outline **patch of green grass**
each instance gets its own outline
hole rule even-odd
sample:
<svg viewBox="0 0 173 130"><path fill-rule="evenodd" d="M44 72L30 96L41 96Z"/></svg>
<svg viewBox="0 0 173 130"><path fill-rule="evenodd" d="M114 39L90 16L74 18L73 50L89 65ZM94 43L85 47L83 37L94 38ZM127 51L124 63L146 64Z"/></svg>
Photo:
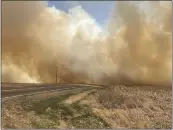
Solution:
<svg viewBox="0 0 173 130"><path fill-rule="evenodd" d="M40 119L41 120L33 120L32 122L32 126L35 128L58 128L59 124L58 120L64 120L68 124L73 127L76 128L109 128L108 124L99 117L93 114L91 108L86 105L81 105L77 102L72 104L66 104L64 101L64 100L73 95L77 93L66 93L68 94L61 95L54 97L48 98L47 100L43 100L38 102L32 103L32 105L26 110L29 111L34 111L36 114Z"/></svg>
<svg viewBox="0 0 173 130"><path fill-rule="evenodd" d="M58 120L62 119L62 117L69 115L73 112L70 111L70 107L61 102L75 93L69 93L55 97L48 98L47 100L43 100L38 102L33 103L31 107L27 109L30 111L34 111L39 118L40 116L40 120L33 120L32 122L32 126L35 128L58 128L59 124Z"/></svg>
<svg viewBox="0 0 173 130"><path fill-rule="evenodd" d="M40 119L41 120L33 120L31 121L33 129L34 128L38 128L36 129L41 128L58 128L59 124L58 119L57 121L53 121L49 119L45 116L41 116Z"/></svg>
<svg viewBox="0 0 173 130"><path fill-rule="evenodd" d="M9 123L6 123L4 126L4 128L9 129L15 129L16 128L13 124Z"/></svg>
<svg viewBox="0 0 173 130"><path fill-rule="evenodd" d="M72 107L78 111L79 112L75 114L79 116L77 116L73 117L71 121L72 126L75 128L82 128L89 129L91 129L89 128L94 129L109 128L109 125L101 118L97 116L92 112L91 108L86 105L82 105L77 103L74 103L73 102Z"/></svg>
<svg viewBox="0 0 173 130"><path fill-rule="evenodd" d="M153 128L158 129L171 129L171 128L170 124L165 121L155 121L153 125Z"/></svg>
<svg viewBox="0 0 173 130"><path fill-rule="evenodd" d="M32 104L32 105L29 109L36 112L38 114L44 114L47 109L49 108L55 111L60 107L58 106L62 106L58 104L62 103L61 102L70 96L74 94L73 93L69 93L67 94L55 97L48 98L47 100L43 100Z"/></svg>
<svg viewBox="0 0 173 130"><path fill-rule="evenodd" d="M81 129L79 128L88 129L98 129L105 128L109 128L108 124L104 122L101 118L94 115L95 114L88 114L90 113L86 114L73 118L71 122L72 122L73 127L76 128Z"/></svg>

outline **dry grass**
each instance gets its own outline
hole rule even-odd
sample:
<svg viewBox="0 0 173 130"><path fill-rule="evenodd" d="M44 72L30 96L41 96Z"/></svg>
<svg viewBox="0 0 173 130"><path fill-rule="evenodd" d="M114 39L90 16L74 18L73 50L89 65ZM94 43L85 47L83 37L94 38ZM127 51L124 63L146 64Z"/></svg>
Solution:
<svg viewBox="0 0 173 130"><path fill-rule="evenodd" d="M85 92L77 94L78 95L70 96L67 100L66 98L65 103L70 104L77 102L78 102L86 97L90 94L96 91L94 90L96 89Z"/></svg>
<svg viewBox="0 0 173 130"><path fill-rule="evenodd" d="M87 89L85 90L79 90L72 93L71 92L55 95L55 92L52 96L54 97L45 98L49 95L45 96L41 95L33 98L31 97L25 97L17 99L5 101L3 102L2 115L2 127L5 128L109 128L108 124L105 122L99 117L92 112L91 108L85 105L81 105L77 102L79 101L86 97L89 93L92 93L92 91L87 91L91 89ZM73 96L76 94L77 98Z"/></svg>
<svg viewBox="0 0 173 130"><path fill-rule="evenodd" d="M102 118L113 128L171 128L172 126L172 92L159 89L147 89L135 87L116 86L116 87L113 86L99 91L93 95L90 96L86 99L80 102L82 104L86 104L92 107L93 112Z"/></svg>
<svg viewBox="0 0 173 130"><path fill-rule="evenodd" d="M158 89L147 89L136 87L114 86L106 88L97 90L92 90L92 89L88 91L80 90L73 93L66 92L61 95L56 93L37 95L29 97L23 97L16 100L9 100L3 102L2 111L2 127L5 128L89 128L93 129L96 128L160 128L171 128L172 124L172 92L170 91Z"/></svg>

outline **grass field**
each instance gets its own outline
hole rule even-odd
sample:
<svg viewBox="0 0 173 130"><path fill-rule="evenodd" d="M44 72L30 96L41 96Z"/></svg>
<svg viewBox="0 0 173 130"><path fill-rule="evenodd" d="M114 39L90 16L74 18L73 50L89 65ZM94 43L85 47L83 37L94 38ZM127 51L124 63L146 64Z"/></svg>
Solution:
<svg viewBox="0 0 173 130"><path fill-rule="evenodd" d="M2 127L5 128L86 128L90 129L99 128L172 128L172 93L171 89L169 90L155 89L147 89L138 87L116 86L112 86L102 89L94 89L82 90L73 92L69 92L58 94L56 92L49 94L37 95L33 97L20 97L22 98L8 100L3 102L2 107Z"/></svg>

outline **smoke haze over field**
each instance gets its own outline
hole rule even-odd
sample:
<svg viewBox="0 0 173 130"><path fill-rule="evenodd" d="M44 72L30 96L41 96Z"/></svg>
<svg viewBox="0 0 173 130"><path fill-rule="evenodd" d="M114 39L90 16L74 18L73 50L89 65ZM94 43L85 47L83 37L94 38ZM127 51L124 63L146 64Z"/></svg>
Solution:
<svg viewBox="0 0 173 130"><path fill-rule="evenodd" d="M118 1L110 19L110 22L108 32L98 26L95 20L84 10L79 6L70 9L68 13L64 12L53 7L48 7L46 2L26 1L3 1L2 4L2 81L7 82L33 82L54 83L57 75L59 82L74 83L78 83L115 84L121 83L122 84L128 83L133 84L152 84L159 85L163 84L168 85L172 85L172 7L171 2L123 2Z"/></svg>

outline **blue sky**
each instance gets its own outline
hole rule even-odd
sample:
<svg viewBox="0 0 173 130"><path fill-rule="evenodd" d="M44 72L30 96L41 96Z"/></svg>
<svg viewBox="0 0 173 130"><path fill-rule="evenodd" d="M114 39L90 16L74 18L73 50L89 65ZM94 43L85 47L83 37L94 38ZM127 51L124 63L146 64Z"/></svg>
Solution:
<svg viewBox="0 0 173 130"><path fill-rule="evenodd" d="M63 10L63 11L68 12L68 9L76 6L77 5L81 5L83 9L87 11L92 17L96 19L97 23L101 25L102 26L104 26L107 22L108 18L109 20L111 10L112 10L115 4L115 1L48 1L48 6L54 6L58 9Z"/></svg>

